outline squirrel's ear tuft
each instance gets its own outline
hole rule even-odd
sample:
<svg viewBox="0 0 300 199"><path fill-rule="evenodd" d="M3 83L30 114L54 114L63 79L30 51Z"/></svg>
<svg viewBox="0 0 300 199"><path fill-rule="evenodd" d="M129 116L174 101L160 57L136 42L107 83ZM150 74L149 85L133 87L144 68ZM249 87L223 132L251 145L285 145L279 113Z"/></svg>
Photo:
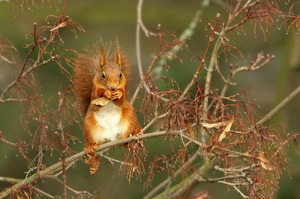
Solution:
<svg viewBox="0 0 300 199"><path fill-rule="evenodd" d="M121 66L121 59L120 50L118 46L116 48L116 58L115 63L120 66Z"/></svg>
<svg viewBox="0 0 300 199"><path fill-rule="evenodd" d="M105 65L106 65L106 57L105 52L103 46L101 49L101 56L99 68L100 68Z"/></svg>

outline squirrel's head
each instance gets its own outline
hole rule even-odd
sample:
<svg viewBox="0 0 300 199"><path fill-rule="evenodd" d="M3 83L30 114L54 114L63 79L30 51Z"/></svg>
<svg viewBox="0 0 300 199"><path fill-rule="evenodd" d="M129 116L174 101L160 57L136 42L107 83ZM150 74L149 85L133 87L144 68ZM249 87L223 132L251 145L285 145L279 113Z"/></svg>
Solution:
<svg viewBox="0 0 300 199"><path fill-rule="evenodd" d="M119 47L116 47L116 50L108 56L106 56L104 48L102 46L101 50L101 54L100 59L95 77L95 81L94 82L100 84L98 85L104 86L106 90L107 89L113 91L126 85L126 81L125 77L124 72L127 62L123 60L122 60L120 51Z"/></svg>

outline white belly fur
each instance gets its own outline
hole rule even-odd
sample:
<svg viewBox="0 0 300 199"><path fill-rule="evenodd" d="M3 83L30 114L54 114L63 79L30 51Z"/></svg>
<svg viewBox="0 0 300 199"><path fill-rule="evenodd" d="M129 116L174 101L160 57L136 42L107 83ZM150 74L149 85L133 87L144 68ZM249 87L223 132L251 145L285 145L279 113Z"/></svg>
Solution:
<svg viewBox="0 0 300 199"><path fill-rule="evenodd" d="M95 129L92 133L92 135L96 143L100 144L104 142L117 140L119 137L123 137L126 132L128 124L121 122L121 116L122 112L120 107L116 106L113 102L109 102L108 104L101 108L96 112L95 111L94 116L99 126L99 127Z"/></svg>

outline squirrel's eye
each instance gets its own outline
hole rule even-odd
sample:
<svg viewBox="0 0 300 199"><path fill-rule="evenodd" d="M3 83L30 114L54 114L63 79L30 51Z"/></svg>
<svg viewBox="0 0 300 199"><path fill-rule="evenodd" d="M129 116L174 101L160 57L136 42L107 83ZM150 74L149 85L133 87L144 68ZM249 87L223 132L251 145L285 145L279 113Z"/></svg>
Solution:
<svg viewBox="0 0 300 199"><path fill-rule="evenodd" d="M104 78L106 77L104 72L103 71L101 75L102 79L106 79Z"/></svg>
<svg viewBox="0 0 300 199"><path fill-rule="evenodd" d="M120 73L119 77L122 78L122 75L124 74Z"/></svg>

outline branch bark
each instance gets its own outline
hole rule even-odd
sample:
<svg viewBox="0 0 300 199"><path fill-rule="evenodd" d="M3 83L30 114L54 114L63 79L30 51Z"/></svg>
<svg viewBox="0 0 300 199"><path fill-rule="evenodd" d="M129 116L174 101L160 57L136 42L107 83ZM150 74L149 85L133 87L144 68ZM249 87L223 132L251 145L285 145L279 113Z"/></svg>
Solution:
<svg viewBox="0 0 300 199"><path fill-rule="evenodd" d="M275 107L266 115L258 122L257 121L256 125L262 125L269 121L272 118L281 110L288 104L298 95L300 94L300 86L297 88L291 93L281 102Z"/></svg>
<svg viewBox="0 0 300 199"><path fill-rule="evenodd" d="M10 187L0 192L0 198L3 198L8 196L21 187L25 185L27 185L33 183L33 182L43 178L43 176L54 174L55 172L62 171L63 167L63 163L60 161L48 167L44 170L34 174ZM99 145L96 149L97 152L101 151L105 149L124 144L132 141L143 140L148 138L152 138L162 136L174 136L182 134L182 131L166 132L168 131L158 131L152 133L144 134L123 139L103 144L104 145ZM65 159L65 164L68 165L72 163L76 162L83 158L86 154L85 151L81 151ZM194 139L187 136L187 135L183 135L184 138L192 141Z"/></svg>

